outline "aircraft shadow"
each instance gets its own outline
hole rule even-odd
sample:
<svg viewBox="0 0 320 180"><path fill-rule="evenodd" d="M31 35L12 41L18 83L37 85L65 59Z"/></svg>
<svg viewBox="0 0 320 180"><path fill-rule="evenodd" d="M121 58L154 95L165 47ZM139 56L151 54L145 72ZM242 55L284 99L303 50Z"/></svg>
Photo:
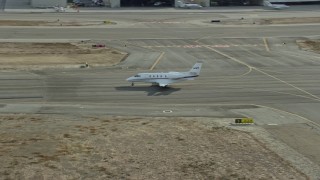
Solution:
<svg viewBox="0 0 320 180"><path fill-rule="evenodd" d="M150 96L164 96L169 95L177 91L179 91L182 89L180 88L165 87L153 86L145 86L141 87L129 86L121 86L119 87L115 87L116 90L121 91L143 91L147 92L147 95Z"/></svg>

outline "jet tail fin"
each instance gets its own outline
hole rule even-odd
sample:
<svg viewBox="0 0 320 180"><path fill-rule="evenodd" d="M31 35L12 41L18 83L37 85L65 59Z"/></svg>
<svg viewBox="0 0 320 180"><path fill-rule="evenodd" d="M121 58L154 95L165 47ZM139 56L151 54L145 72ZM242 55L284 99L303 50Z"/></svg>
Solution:
<svg viewBox="0 0 320 180"><path fill-rule="evenodd" d="M178 5L178 7L182 8L182 6L183 8L185 4L181 1L177 1Z"/></svg>
<svg viewBox="0 0 320 180"><path fill-rule="evenodd" d="M264 6L268 6L271 7L272 5L268 0L264 0L263 2Z"/></svg>
<svg viewBox="0 0 320 180"><path fill-rule="evenodd" d="M197 63L191 68L189 72L190 74L198 76L200 74L202 63L198 63L200 62Z"/></svg>

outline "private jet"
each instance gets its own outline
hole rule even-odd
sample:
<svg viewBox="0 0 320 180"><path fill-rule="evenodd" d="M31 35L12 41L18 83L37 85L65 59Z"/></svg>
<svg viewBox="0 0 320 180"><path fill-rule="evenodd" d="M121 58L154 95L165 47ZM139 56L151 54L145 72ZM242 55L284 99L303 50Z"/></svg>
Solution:
<svg viewBox="0 0 320 180"><path fill-rule="evenodd" d="M65 12L65 8L60 6L54 6L53 8L55 12Z"/></svg>
<svg viewBox="0 0 320 180"><path fill-rule="evenodd" d="M181 1L178 1L178 6L179 8L194 9L198 9L202 8L202 6L198 4L194 3L185 3Z"/></svg>
<svg viewBox="0 0 320 180"><path fill-rule="evenodd" d="M150 73L139 73L136 75L128 78L127 80L128 82L132 82L132 86L134 86L134 82L141 82L152 83L153 85L157 85L161 87L166 87L170 84L186 80L193 80L194 78L199 76L202 64L203 63L197 63L187 72L170 72Z"/></svg>
<svg viewBox="0 0 320 180"><path fill-rule="evenodd" d="M291 7L284 4L271 4L269 1L265 0L263 3L265 7L266 7L279 10L288 8Z"/></svg>

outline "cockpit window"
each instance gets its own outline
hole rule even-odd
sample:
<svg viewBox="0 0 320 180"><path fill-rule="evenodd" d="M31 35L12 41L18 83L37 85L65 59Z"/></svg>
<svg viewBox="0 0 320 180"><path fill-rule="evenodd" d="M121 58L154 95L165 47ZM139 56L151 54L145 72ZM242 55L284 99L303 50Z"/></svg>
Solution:
<svg viewBox="0 0 320 180"><path fill-rule="evenodd" d="M140 75L136 75L133 77L142 77Z"/></svg>

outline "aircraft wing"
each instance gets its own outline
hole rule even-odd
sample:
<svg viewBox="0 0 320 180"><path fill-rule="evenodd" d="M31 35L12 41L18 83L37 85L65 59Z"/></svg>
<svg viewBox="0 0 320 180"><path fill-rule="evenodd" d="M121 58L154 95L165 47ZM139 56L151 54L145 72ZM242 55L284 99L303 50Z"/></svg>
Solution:
<svg viewBox="0 0 320 180"><path fill-rule="evenodd" d="M278 6L281 8L288 8L290 6L284 5L286 4L282 4Z"/></svg>
<svg viewBox="0 0 320 180"><path fill-rule="evenodd" d="M170 84L171 83L176 82L170 79L157 79L155 82L159 84L160 87L164 87Z"/></svg>
<svg viewBox="0 0 320 180"><path fill-rule="evenodd" d="M273 8L276 9L284 9L289 7L290 6L282 5L274 5Z"/></svg>

